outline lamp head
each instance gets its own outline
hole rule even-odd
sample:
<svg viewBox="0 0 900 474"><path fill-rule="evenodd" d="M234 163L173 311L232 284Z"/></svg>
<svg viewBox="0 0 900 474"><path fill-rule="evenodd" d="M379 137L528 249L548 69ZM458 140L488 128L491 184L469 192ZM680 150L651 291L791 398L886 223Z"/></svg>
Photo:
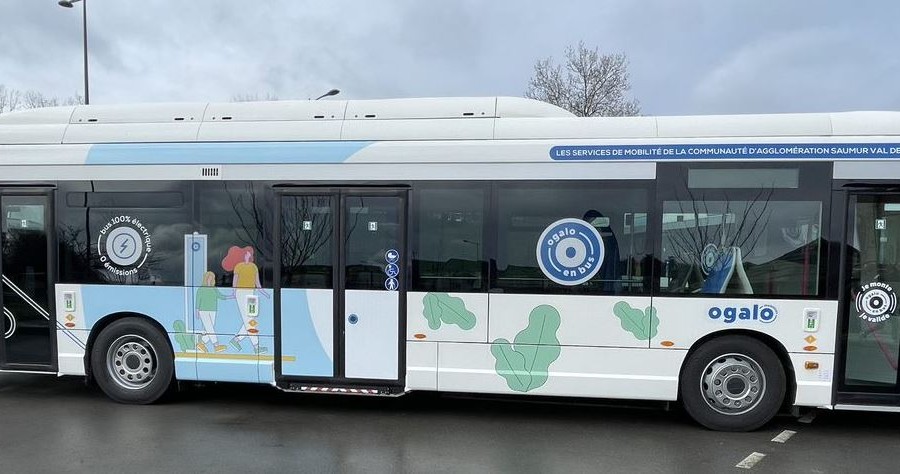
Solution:
<svg viewBox="0 0 900 474"><path fill-rule="evenodd" d="M58 5L63 7L66 8L74 8L74 4L82 0L60 0L59 2L58 0Z"/></svg>

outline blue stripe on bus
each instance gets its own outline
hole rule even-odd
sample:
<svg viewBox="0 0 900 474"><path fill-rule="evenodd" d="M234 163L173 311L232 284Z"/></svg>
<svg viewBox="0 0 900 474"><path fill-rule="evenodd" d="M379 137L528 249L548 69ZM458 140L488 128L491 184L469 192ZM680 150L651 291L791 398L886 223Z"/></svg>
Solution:
<svg viewBox="0 0 900 474"><path fill-rule="evenodd" d="M372 142L354 141L344 142L262 142L210 143L98 144L91 146L85 163L92 165L173 164L252 164L341 163L357 152L369 146Z"/></svg>
<svg viewBox="0 0 900 474"><path fill-rule="evenodd" d="M564 161L605 160L619 160L714 159L900 159L900 143L844 143L838 144L684 144L636 145L603 145L557 146L550 148L550 159Z"/></svg>

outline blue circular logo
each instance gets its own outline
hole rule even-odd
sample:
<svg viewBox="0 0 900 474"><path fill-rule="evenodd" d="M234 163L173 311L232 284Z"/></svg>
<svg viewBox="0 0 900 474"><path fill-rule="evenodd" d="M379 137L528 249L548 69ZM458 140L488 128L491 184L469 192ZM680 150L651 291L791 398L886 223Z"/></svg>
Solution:
<svg viewBox="0 0 900 474"><path fill-rule="evenodd" d="M605 250L600 232L588 223L580 219L568 218L559 220L549 225L541 235L536 248L536 255L540 268L547 278L561 285L572 286L582 284L595 276L602 265L605 254Z"/></svg>
<svg viewBox="0 0 900 474"><path fill-rule="evenodd" d="M359 317L355 314L350 314L348 320L351 324L355 324L359 321Z"/></svg>

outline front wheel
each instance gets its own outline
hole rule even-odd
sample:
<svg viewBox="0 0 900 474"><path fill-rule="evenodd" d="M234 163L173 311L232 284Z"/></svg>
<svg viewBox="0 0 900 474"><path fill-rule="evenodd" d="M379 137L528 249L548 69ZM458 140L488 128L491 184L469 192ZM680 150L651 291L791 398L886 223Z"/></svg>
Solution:
<svg viewBox="0 0 900 474"><path fill-rule="evenodd" d="M138 318L125 318L112 323L100 333L93 345L91 355L91 367L97 383L107 396L120 403L141 404L154 403L164 396L174 385L174 357L165 335L148 321Z"/></svg>
<svg viewBox="0 0 900 474"><path fill-rule="evenodd" d="M727 336L709 340L691 355L685 366L680 383L681 398L686 411L700 424L711 429L723 431L751 431L763 426L776 415L784 400L786 389L785 371L780 360L773 350L759 340L745 336Z"/></svg>

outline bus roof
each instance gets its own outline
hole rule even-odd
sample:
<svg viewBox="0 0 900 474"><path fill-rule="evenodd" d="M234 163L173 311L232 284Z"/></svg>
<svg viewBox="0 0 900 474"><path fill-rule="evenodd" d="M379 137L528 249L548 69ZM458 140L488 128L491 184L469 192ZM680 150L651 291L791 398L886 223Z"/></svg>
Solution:
<svg viewBox="0 0 900 474"><path fill-rule="evenodd" d="M790 114L579 118L556 106L534 100L510 97L440 98L328 101L289 101L76 106L36 109L0 115L0 144L56 144L283 141L478 140L503 139L640 139L673 138L880 136L900 135L900 112L857 112Z"/></svg>

